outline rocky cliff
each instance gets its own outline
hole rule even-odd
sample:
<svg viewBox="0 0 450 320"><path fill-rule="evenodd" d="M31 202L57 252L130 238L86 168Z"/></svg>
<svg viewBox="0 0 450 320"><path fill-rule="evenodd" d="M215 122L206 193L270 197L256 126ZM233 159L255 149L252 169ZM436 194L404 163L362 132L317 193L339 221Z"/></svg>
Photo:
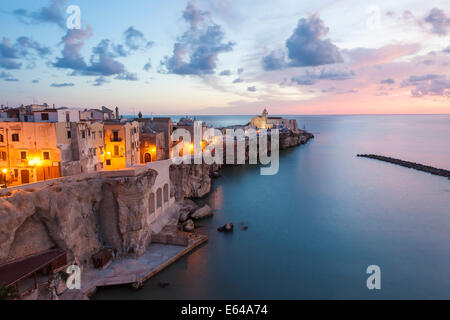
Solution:
<svg viewBox="0 0 450 320"><path fill-rule="evenodd" d="M220 169L221 165L215 164L209 165L204 163L202 164L184 164L176 165L174 164L170 166L170 176L172 191L171 191L177 201L181 200L185 198L199 198L204 196L210 192L211 188L211 177L217 174Z"/></svg>
<svg viewBox="0 0 450 320"><path fill-rule="evenodd" d="M80 265L87 265L91 263L91 256L104 247L111 248L118 256L129 255L139 255L145 252L150 240L150 229L148 221L148 207L150 190L155 181L157 175L156 171L150 169L135 176L105 178L100 175L93 177L73 177L56 180L48 185L37 187L33 190L19 190L0 195L0 263L38 251L47 249L56 246L67 251L69 259L77 261Z"/></svg>

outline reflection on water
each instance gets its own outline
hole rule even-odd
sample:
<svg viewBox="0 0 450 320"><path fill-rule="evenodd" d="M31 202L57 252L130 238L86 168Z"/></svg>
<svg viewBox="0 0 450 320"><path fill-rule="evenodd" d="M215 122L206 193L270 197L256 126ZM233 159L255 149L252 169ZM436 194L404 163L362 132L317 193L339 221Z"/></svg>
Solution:
<svg viewBox="0 0 450 320"><path fill-rule="evenodd" d="M166 299L250 299L367 298L450 298L450 195L450 180L375 160L356 158L356 153L376 153L450 169L450 116L311 116L299 117L300 127L304 125L317 136L308 145L280 152L280 172L274 176L260 176L258 166L234 166L223 169L221 177L214 181L212 193L198 202L209 203L214 209L215 217L199 223L198 231L209 235L208 243L151 279L138 291L123 287L101 289L95 298ZM382 291L369 291L366 287L366 267L372 264L380 265L382 275ZM215 228L231 220L237 228L233 234L218 233ZM163 289L157 286L158 281L169 281L171 286ZM250 228L245 231L238 227L244 221ZM220 122L227 123L227 117L222 117ZM242 117L243 123L249 118Z"/></svg>

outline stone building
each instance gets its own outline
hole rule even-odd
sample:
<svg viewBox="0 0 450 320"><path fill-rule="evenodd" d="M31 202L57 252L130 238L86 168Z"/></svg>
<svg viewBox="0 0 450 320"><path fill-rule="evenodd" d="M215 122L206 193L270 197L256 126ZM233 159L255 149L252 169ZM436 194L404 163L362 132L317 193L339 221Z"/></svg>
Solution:
<svg viewBox="0 0 450 320"><path fill-rule="evenodd" d="M173 126L172 121L170 117L156 117L152 118L139 118L134 120L139 122L142 129L144 125L147 129L145 130L151 130L156 133L163 133L164 140L164 144L162 147L164 154L163 159L169 159L171 154L172 147L171 134L172 136Z"/></svg>
<svg viewBox="0 0 450 320"><path fill-rule="evenodd" d="M55 123L17 122L0 122L0 169L2 173L2 181L8 185L18 185L41 181L60 177L61 173L61 160L60 151L57 145L57 139Z"/></svg>
<svg viewBox="0 0 450 320"><path fill-rule="evenodd" d="M102 122L71 122L63 123L59 122L57 125L57 132L58 146L61 150L62 168L62 175L65 176L99 171L103 169L104 165L103 160L105 146L104 141L104 127Z"/></svg>
<svg viewBox="0 0 450 320"><path fill-rule="evenodd" d="M139 163L140 155L139 148L140 150L139 135L139 123L135 121L129 122L123 122L115 120L113 121L104 121L105 135L104 134L105 143L104 168L107 170L117 170L133 166Z"/></svg>
<svg viewBox="0 0 450 320"><path fill-rule="evenodd" d="M157 132L144 124L146 123L140 123L140 163L144 164L147 163L167 159L165 155L165 145L166 145L163 132Z"/></svg>
<svg viewBox="0 0 450 320"><path fill-rule="evenodd" d="M261 115L262 116L256 116L251 119L251 126L254 127L258 129L268 129L267 124L267 119L268 113L266 109L264 109Z"/></svg>

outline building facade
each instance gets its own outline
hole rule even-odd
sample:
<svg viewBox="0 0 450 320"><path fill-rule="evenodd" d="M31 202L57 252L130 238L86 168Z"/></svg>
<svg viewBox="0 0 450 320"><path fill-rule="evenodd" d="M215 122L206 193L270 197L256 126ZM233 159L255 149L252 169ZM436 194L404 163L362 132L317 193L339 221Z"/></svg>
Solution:
<svg viewBox="0 0 450 320"><path fill-rule="evenodd" d="M140 155L139 150L140 146L139 139L139 123L135 121L130 122L110 121L104 121L105 135L104 134L105 143L104 168L107 170L118 170L138 164L140 161Z"/></svg>
<svg viewBox="0 0 450 320"><path fill-rule="evenodd" d="M56 128L54 123L16 122L2 122L0 125L0 169L2 173L2 180L7 186L24 184L56 178L61 176L61 160L60 151L57 146Z"/></svg>

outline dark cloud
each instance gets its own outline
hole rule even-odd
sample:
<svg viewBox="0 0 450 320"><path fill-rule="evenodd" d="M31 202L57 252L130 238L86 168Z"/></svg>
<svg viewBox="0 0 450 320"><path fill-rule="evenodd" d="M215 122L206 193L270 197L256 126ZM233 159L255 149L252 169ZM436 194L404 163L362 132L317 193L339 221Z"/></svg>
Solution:
<svg viewBox="0 0 450 320"><path fill-rule="evenodd" d="M244 82L244 80L240 78L235 78L237 79L233 80L233 83L240 83Z"/></svg>
<svg viewBox="0 0 450 320"><path fill-rule="evenodd" d="M431 24L432 28L432 32L441 36L447 35L447 34L450 29L450 17L447 17L446 13L442 10L437 8L433 8L425 18L424 21L427 23Z"/></svg>
<svg viewBox="0 0 450 320"><path fill-rule="evenodd" d="M166 56L161 62L161 72L183 75L200 75L213 74L217 66L219 53L231 51L235 43L230 42L224 42L225 34L221 26L205 19L208 15L207 12L202 11L197 8L194 3L190 2L187 6L183 13L183 18L189 23L190 27L182 36L178 37L173 49L173 53L171 57Z"/></svg>
<svg viewBox="0 0 450 320"><path fill-rule="evenodd" d="M445 53L450 53L450 46L447 47L447 48L442 51Z"/></svg>
<svg viewBox="0 0 450 320"><path fill-rule="evenodd" d="M69 87L73 87L74 85L74 83L52 83L51 86L52 87L58 88Z"/></svg>
<svg viewBox="0 0 450 320"><path fill-rule="evenodd" d="M437 96L441 96L445 97L450 98L450 79L448 79L446 75L426 74L427 75L414 76L416 75L410 76L409 79L402 82L402 87L412 86L411 93L412 97Z"/></svg>
<svg viewBox="0 0 450 320"><path fill-rule="evenodd" d="M5 78L4 81L11 82L19 82L19 79L15 78Z"/></svg>
<svg viewBox="0 0 450 320"><path fill-rule="evenodd" d="M237 71L238 74L242 74L244 72L244 68L238 68Z"/></svg>
<svg viewBox="0 0 450 320"><path fill-rule="evenodd" d="M30 82L34 83L39 83L39 80L35 79Z"/></svg>
<svg viewBox="0 0 450 320"><path fill-rule="evenodd" d="M51 0L48 6L40 8L39 10L33 12L29 12L24 8L14 10L13 13L15 16L19 17L20 21L27 24L52 23L57 25L62 28L66 28L65 27L64 6L65 0Z"/></svg>
<svg viewBox="0 0 450 320"><path fill-rule="evenodd" d="M230 70L224 70L218 74L221 76L230 76L232 74Z"/></svg>
<svg viewBox="0 0 450 320"><path fill-rule="evenodd" d="M80 29L68 30L61 42L64 46L62 53L62 57L59 57L53 65L58 68L68 69L72 70L71 75L93 76L104 77L116 75L115 79L133 81L137 80L137 76L127 71L125 66L117 58L129 56L132 53L137 50L148 48L150 42L145 40L145 38L141 32L131 27L124 32L126 44L115 44L111 41L107 39L101 40L92 50L92 55L87 63L80 53L86 41L93 34L89 25L86 29ZM103 82L94 82L98 87Z"/></svg>
<svg viewBox="0 0 450 320"><path fill-rule="evenodd" d="M257 90L255 86L250 86L252 87L248 87L247 90L251 92L256 92Z"/></svg>
<svg viewBox="0 0 450 320"><path fill-rule="evenodd" d="M42 46L37 42L27 37L22 36L18 38L12 45L8 38L4 38L0 44L0 67L7 69L20 69L22 65L21 59L25 59L29 64L29 68L34 67L36 57L42 58L50 54L51 52L50 48Z"/></svg>
<svg viewBox="0 0 450 320"><path fill-rule="evenodd" d="M379 82L382 84L394 84L395 82L395 80L391 78L386 78L388 79L384 79Z"/></svg>
<svg viewBox="0 0 450 320"><path fill-rule="evenodd" d="M325 26L323 21L315 14L305 18L300 19L296 28L290 38L286 40L287 58L283 52L273 51L263 59L263 66L265 70L276 70L285 67L296 67L317 66L344 62L338 48L328 39L323 39L329 33L329 28Z"/></svg>

